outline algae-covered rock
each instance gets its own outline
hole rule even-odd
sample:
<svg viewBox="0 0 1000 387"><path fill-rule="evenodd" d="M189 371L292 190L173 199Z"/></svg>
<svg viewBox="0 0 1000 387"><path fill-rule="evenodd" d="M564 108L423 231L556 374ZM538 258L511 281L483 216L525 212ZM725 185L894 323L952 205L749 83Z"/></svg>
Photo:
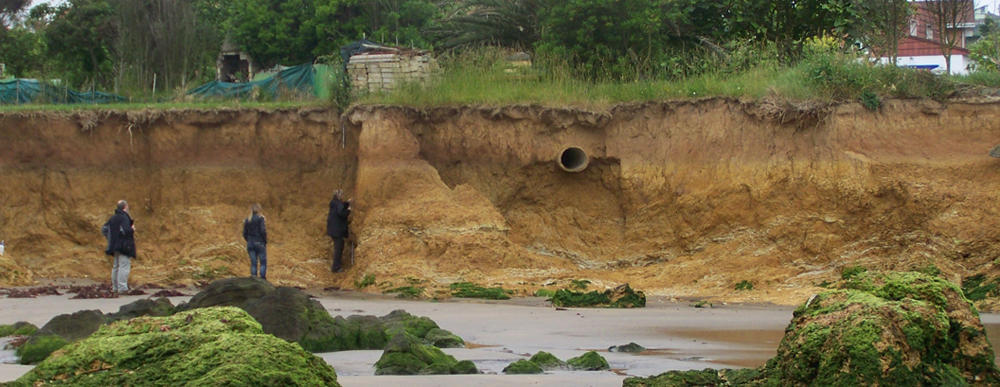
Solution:
<svg viewBox="0 0 1000 387"><path fill-rule="evenodd" d="M1000 384L1000 375L993 361L994 354L977 313L957 286L941 278L914 272L880 274L864 272L853 275L845 280L840 289L821 293L796 310L778 349L778 354L766 364L768 376L786 383L810 383L822 385L947 385L971 383Z"/></svg>
<svg viewBox="0 0 1000 387"><path fill-rule="evenodd" d="M0 325L0 337L13 336L27 336L31 335L39 329L35 325L24 321L21 321L14 324L6 325Z"/></svg>
<svg viewBox="0 0 1000 387"><path fill-rule="evenodd" d="M567 367L567 364L550 353L543 351L539 351L528 360L538 365L545 370L549 370L565 368Z"/></svg>
<svg viewBox="0 0 1000 387"><path fill-rule="evenodd" d="M391 338L381 357L376 363L376 375L405 375L428 374L462 374L479 373L474 365L467 361L460 362L433 346L421 343L419 339L405 332L401 332Z"/></svg>
<svg viewBox="0 0 1000 387"><path fill-rule="evenodd" d="M333 317L318 301L299 289L288 287L276 288L264 281L246 278L233 278L215 281L193 297L191 302L177 306L178 310L190 310L203 307L227 305L241 307L260 323L265 332L286 340L296 342L308 351L317 352L370 349L383 349L390 338L399 332L406 332L429 343L443 347L462 347L464 343L461 338L446 331L435 331L429 339L427 334L440 327L430 318L414 316L402 310L396 310L383 317L367 316Z"/></svg>
<svg viewBox="0 0 1000 387"><path fill-rule="evenodd" d="M425 317L415 316L402 310L395 310L380 318L385 326L387 331L393 330L393 328L401 328L412 335L419 338L424 338L431 329L439 328L437 324L429 318Z"/></svg>
<svg viewBox="0 0 1000 387"><path fill-rule="evenodd" d="M465 346L464 340L458 336L449 331L438 328L433 328L429 330L424 338L424 341L439 348L461 348Z"/></svg>
<svg viewBox="0 0 1000 387"><path fill-rule="evenodd" d="M623 382L623 387L655 387L678 386L742 386L761 383L757 380L761 372L756 369L724 369L720 370L710 369L702 370L678 371L670 371L654 376L644 378L640 377L628 377Z"/></svg>
<svg viewBox="0 0 1000 387"><path fill-rule="evenodd" d="M627 378L624 386L726 385L811 385L816 386L839 385L928 385L1000 385L1000 373L994 363L994 354L977 313L957 285L938 277L916 272L874 273L855 269L833 290L818 294L796 309L775 356L762 367L754 370L714 370L671 372L648 378Z"/></svg>
<svg viewBox="0 0 1000 387"><path fill-rule="evenodd" d="M110 322L129 319L141 316L166 316L174 313L174 305L166 298L162 297L157 299L141 299L120 307L118 312L106 315L106 319Z"/></svg>
<svg viewBox="0 0 1000 387"><path fill-rule="evenodd" d="M122 385L240 385L338 386L334 370L321 359L303 350L297 345L264 333L258 323L244 311L231 307L215 307L183 312L167 317L141 317L104 326L90 337L66 346L12 384L18 386L57 384L95 386Z"/></svg>
<svg viewBox="0 0 1000 387"><path fill-rule="evenodd" d="M619 352L636 353L644 351L646 348L634 342L629 343L624 345L612 346L608 348L609 352Z"/></svg>
<svg viewBox="0 0 1000 387"><path fill-rule="evenodd" d="M567 364L571 369L578 370L587 370L589 371L604 370L610 369L608 362L601 356L594 351L590 351L580 356L567 360Z"/></svg>
<svg viewBox="0 0 1000 387"><path fill-rule="evenodd" d="M647 299L642 291L635 291L627 284L623 284L613 289L609 289L602 292L593 291L587 292L572 291L565 289L557 290L550 300L554 306L567 307L582 307L601 306L615 308L625 308L644 307Z"/></svg>
<svg viewBox="0 0 1000 387"><path fill-rule="evenodd" d="M453 297L505 300L510 299L508 291L500 287L488 288L469 282L458 282L449 285Z"/></svg>
<svg viewBox="0 0 1000 387"><path fill-rule="evenodd" d="M57 335L69 341L75 341L86 337L97 331L100 326L104 325L107 321L105 315L98 310L83 310L69 314L63 314L55 316L37 331L35 335Z"/></svg>
<svg viewBox="0 0 1000 387"><path fill-rule="evenodd" d="M537 364L530 361L531 360L520 359L510 364L503 369L503 373L508 374L539 374L543 373L543 369Z"/></svg>
<svg viewBox="0 0 1000 387"><path fill-rule="evenodd" d="M33 364L44 359L51 353L67 344L84 338L97 331L100 326L106 323L106 317L98 310L84 310L69 314L64 314L55 316L41 328L36 331L27 341L17 349L16 353L19 357L22 364Z"/></svg>
<svg viewBox="0 0 1000 387"><path fill-rule="evenodd" d="M216 306L232 306L243 307L247 301L258 299L274 291L275 287L266 281L250 278L228 278L214 281L195 295L187 302L177 306L177 310L181 311Z"/></svg>
<svg viewBox="0 0 1000 387"><path fill-rule="evenodd" d="M42 361L52 353L68 344L70 342L58 335L50 334L45 334L33 336L19 347L15 352L18 357L21 364L33 364Z"/></svg>

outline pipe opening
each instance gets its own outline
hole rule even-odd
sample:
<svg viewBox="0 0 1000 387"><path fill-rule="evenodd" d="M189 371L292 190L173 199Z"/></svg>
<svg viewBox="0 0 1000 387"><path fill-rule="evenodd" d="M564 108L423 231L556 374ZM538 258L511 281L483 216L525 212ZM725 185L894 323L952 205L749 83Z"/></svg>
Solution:
<svg viewBox="0 0 1000 387"><path fill-rule="evenodd" d="M578 147L568 147L561 152L558 161L559 167L563 170L569 172L580 172L586 169L589 163L589 159L585 151Z"/></svg>

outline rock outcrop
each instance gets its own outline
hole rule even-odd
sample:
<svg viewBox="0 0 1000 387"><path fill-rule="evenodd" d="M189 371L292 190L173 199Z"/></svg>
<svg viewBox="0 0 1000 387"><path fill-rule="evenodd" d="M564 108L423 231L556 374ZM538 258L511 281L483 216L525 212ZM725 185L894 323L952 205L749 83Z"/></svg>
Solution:
<svg viewBox="0 0 1000 387"><path fill-rule="evenodd" d="M88 338L69 345L44 361L12 384L16 386L55 384L99 386L122 385L275 385L300 386L338 386L335 371L321 359L303 350L299 346L264 333L258 323L244 311L233 307L195 309L166 317L142 317L105 326Z"/></svg>
<svg viewBox="0 0 1000 387"><path fill-rule="evenodd" d="M929 385L997 385L1000 381L1000 372L994 362L994 354L978 315L958 286L938 277L915 272L872 273L864 272L850 277L839 284L839 288L818 294L796 309L775 357L758 370L711 370L684 372L669 372L655 377L626 379L625 386L680 385Z"/></svg>

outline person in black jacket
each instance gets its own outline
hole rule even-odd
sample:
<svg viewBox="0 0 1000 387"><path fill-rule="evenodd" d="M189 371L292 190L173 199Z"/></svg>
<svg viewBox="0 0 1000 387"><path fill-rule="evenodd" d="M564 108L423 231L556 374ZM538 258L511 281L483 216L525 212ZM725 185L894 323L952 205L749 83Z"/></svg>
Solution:
<svg viewBox="0 0 1000 387"><path fill-rule="evenodd" d="M345 238L349 235L348 229L351 199L344 201L342 198L342 190L336 190L332 199L329 204L329 212L327 220L327 234L334 240L333 261L331 269L334 273L342 271L342 257Z"/></svg>
<svg viewBox="0 0 1000 387"><path fill-rule="evenodd" d="M258 262L259 260L260 278L266 280L267 255L266 253L267 235L266 231L265 218L261 213L261 207L258 203L251 206L251 214L243 221L243 237L247 243L247 249L250 260L250 268L251 278L256 277L258 272Z"/></svg>
<svg viewBox="0 0 1000 387"><path fill-rule="evenodd" d="M124 200L119 200L117 204L115 211L106 224L108 228L108 246L104 253L114 258L111 276L112 292L121 293L129 290L127 282L131 266L131 259L136 258L136 248L134 238L134 222L129 213L128 203Z"/></svg>

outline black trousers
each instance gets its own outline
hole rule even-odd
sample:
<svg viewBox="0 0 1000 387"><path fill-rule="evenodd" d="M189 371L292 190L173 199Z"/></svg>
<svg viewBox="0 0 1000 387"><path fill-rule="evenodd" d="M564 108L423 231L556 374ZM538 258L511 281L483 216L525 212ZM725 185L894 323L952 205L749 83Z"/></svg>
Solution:
<svg viewBox="0 0 1000 387"><path fill-rule="evenodd" d="M334 243L333 256L332 271L337 271L341 269L342 265L342 259L344 244L345 240L344 237L333 237Z"/></svg>

